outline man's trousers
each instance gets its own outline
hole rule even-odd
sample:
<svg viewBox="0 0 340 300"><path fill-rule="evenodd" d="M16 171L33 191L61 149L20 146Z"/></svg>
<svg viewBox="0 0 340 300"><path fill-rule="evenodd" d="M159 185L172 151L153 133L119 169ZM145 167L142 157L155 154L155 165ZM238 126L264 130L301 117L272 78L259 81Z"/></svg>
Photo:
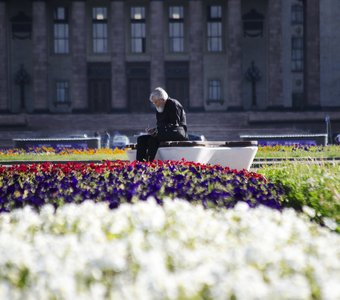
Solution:
<svg viewBox="0 0 340 300"><path fill-rule="evenodd" d="M146 135L142 135L137 138L137 155L136 159L139 161L153 161L157 152L160 143L157 137L156 136Z"/></svg>
<svg viewBox="0 0 340 300"><path fill-rule="evenodd" d="M160 142L165 141L180 141L187 140L187 132L182 128L178 128L180 129L165 131L158 131L158 134L155 136L147 135L143 135L137 138L137 155L136 159L139 161L153 161L156 155Z"/></svg>

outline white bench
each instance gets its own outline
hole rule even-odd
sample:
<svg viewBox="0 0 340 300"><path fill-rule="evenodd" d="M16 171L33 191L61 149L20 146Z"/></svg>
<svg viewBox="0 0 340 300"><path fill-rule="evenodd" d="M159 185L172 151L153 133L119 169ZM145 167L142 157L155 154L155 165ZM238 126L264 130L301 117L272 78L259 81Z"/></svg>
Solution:
<svg viewBox="0 0 340 300"><path fill-rule="evenodd" d="M256 141L171 141L161 143L156 155L155 160L179 160L183 159L189 161L205 164L216 164L238 170L244 169L249 170L258 149ZM126 152L129 160L133 162L136 158L136 145L129 145L129 147Z"/></svg>

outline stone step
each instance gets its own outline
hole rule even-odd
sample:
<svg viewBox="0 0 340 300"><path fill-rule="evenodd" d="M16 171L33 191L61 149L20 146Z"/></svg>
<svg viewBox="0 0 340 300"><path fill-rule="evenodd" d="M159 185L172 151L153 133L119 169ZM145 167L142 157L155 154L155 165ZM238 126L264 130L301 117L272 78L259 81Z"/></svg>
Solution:
<svg viewBox="0 0 340 300"><path fill-rule="evenodd" d="M333 133L340 133L340 111L316 112L264 112L255 111L253 112L219 112L187 113L188 128L189 132L201 135L205 135L207 139L218 140L239 139L239 135L280 134L305 133L325 133L326 129L324 119L328 114L332 123L332 129ZM22 114L0 115L0 146L5 143L9 144L13 138L58 137L81 136L85 134L92 137L97 130L102 133L107 130L113 135L117 132L131 136L143 131L148 125L153 127L156 123L155 113L132 114L123 113L119 114Z"/></svg>

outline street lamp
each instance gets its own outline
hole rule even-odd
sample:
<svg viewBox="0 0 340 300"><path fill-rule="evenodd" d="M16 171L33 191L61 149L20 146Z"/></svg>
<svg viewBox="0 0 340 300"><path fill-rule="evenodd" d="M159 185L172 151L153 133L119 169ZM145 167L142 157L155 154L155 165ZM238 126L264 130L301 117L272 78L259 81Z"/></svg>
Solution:
<svg viewBox="0 0 340 300"><path fill-rule="evenodd" d="M18 70L15 76L15 83L19 85L20 89L20 109L26 110L24 109L26 108L25 101L25 85L29 84L30 82L30 77L26 70L25 71L24 66L22 63L20 66L19 72Z"/></svg>
<svg viewBox="0 0 340 300"><path fill-rule="evenodd" d="M253 62L252 60L251 65L248 69L245 75L247 80L251 82L252 86L252 107L256 107L257 103L256 90L256 83L261 80L261 74L259 70L255 65L254 60Z"/></svg>

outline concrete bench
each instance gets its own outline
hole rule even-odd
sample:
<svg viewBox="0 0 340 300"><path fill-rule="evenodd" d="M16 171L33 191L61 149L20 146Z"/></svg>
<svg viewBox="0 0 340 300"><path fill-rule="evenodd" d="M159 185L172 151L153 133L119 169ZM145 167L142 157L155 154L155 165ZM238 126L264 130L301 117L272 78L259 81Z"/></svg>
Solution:
<svg viewBox="0 0 340 300"><path fill-rule="evenodd" d="M158 160L179 160L184 159L187 161L191 161L204 164L216 164L234 169L244 169L249 170L258 149L256 141L172 141L168 142L162 142L157 152L155 159ZM134 161L136 158L136 145L134 144L128 146L127 154L130 161Z"/></svg>

